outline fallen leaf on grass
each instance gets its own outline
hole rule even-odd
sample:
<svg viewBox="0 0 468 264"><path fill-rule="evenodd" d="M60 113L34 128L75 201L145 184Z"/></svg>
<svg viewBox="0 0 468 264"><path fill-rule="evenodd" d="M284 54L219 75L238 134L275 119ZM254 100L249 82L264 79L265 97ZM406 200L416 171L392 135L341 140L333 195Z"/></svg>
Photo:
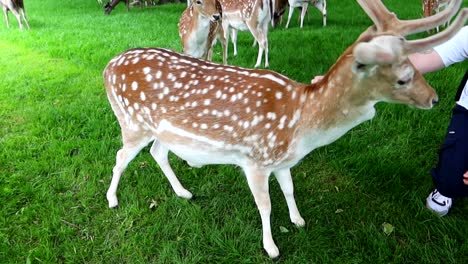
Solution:
<svg viewBox="0 0 468 264"><path fill-rule="evenodd" d="M290 231L288 229L283 226L280 226L279 228L281 233L287 233Z"/></svg>
<svg viewBox="0 0 468 264"><path fill-rule="evenodd" d="M153 199L152 198L149 208L151 209L157 206L158 206L158 202Z"/></svg>
<svg viewBox="0 0 468 264"><path fill-rule="evenodd" d="M394 226L388 223L384 222L382 225L383 229L383 232L387 235L388 235L392 234L395 228L394 227Z"/></svg>

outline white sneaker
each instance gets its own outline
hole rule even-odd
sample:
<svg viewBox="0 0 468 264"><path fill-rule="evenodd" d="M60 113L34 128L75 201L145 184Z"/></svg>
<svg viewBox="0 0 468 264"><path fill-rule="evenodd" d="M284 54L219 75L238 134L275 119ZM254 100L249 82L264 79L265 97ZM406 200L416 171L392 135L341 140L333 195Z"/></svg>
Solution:
<svg viewBox="0 0 468 264"><path fill-rule="evenodd" d="M441 217L446 215L449 211L452 205L452 198L446 197L441 194L436 189L427 197L426 202L426 204L427 208L433 211Z"/></svg>

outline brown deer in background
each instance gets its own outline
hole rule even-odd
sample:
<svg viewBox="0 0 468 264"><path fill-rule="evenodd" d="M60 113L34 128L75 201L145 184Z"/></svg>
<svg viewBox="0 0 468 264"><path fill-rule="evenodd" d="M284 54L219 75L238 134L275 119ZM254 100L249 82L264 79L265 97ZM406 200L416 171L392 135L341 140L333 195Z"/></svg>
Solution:
<svg viewBox="0 0 468 264"><path fill-rule="evenodd" d="M179 35L181 39L184 53L193 57L208 60L212 60L213 47L218 38L220 40L223 50L223 64L227 64L227 57L226 42L224 38L221 22L222 14L222 9L218 0L195 0L189 7L185 9L181 16L179 23Z"/></svg>
<svg viewBox="0 0 468 264"><path fill-rule="evenodd" d="M10 27L8 15L8 11L11 11L16 18L18 22L20 29L23 29L23 26L21 18L22 17L28 29L30 29L30 27L26 17L23 0L0 0L0 5L2 6L6 22L6 24L8 28Z"/></svg>
<svg viewBox="0 0 468 264"><path fill-rule="evenodd" d="M436 92L430 87L408 59L408 54L428 49L445 41L455 34L464 24L468 16L468 9L463 9L455 21L444 31L424 39L406 40L404 36L428 30L441 24L455 16L461 4L462 0L454 0L447 9L431 17L404 21L400 20L378 0L357 0L362 8L374 23L338 59L321 81L313 84L301 84L273 71L249 69L212 63L161 48L140 48L129 50L113 58L106 67L103 74L108 99L121 127L123 146L117 153L111 184L107 192L107 199L111 208L118 206L117 189L121 175L129 163L144 147L153 142L150 152L178 196L188 199L192 198L192 193L183 187L169 164L168 156L169 150L195 167L210 164L235 164L243 169L261 217L264 249L272 259L280 254L273 239L270 225L271 203L269 193L269 178L272 173L278 181L286 199L291 222L298 226L304 226L305 222L298 210L293 193L293 184L290 169L314 149L332 143L354 127L374 117L376 102L400 103L422 109L430 109L438 100Z"/></svg>

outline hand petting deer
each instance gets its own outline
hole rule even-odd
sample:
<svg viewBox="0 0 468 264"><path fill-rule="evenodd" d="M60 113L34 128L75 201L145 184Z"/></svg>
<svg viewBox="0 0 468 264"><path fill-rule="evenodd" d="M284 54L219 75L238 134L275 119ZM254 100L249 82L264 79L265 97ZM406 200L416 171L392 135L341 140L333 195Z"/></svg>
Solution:
<svg viewBox="0 0 468 264"><path fill-rule="evenodd" d="M332 143L354 127L374 117L376 102L400 103L422 109L431 109L438 100L437 95L407 58L407 54L428 49L449 39L463 26L468 15L468 9L463 9L448 29L431 37L415 40L406 40L404 36L428 30L454 17L461 4L461 0L453 0L447 9L431 17L404 21L400 20L378 0L356 0L374 23L338 59L321 81L310 85L299 83L273 71L248 69L211 63L161 48L140 48L128 50L112 59L103 72L108 99L121 127L123 146L117 153L111 184L106 194L110 208L118 206L117 189L121 175L129 163L144 147L153 142L150 152L178 196L189 200L193 194L183 187L169 164L168 151L173 152L192 166L200 166L208 164L233 164L242 168L259 211L262 223L263 247L271 258L279 257L279 251L273 239L270 225L271 203L269 193L269 178L272 173L277 179L286 199L291 222L298 226L304 226L305 222L298 210L293 193L293 184L290 169L314 149Z"/></svg>
<svg viewBox="0 0 468 264"><path fill-rule="evenodd" d="M2 6L6 22L7 27L9 28L10 27L8 15L8 11L11 11L16 18L18 22L20 30L21 29L23 29L23 26L21 18L23 19L28 29L30 29L30 27L26 17L23 0L0 0L0 5Z"/></svg>
<svg viewBox="0 0 468 264"><path fill-rule="evenodd" d="M221 3L217 0L195 0L189 7L185 9L181 16L179 23L179 36L181 37L184 55L186 54L196 58L201 58L207 60L212 60L213 47L218 39L220 40L223 50L223 64L227 64L227 49L221 23L222 12Z"/></svg>

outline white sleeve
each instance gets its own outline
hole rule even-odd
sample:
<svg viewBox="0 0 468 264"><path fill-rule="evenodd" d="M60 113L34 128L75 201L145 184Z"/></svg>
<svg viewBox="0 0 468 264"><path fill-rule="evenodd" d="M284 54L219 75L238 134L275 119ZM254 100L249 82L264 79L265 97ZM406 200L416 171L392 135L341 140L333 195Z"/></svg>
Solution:
<svg viewBox="0 0 468 264"><path fill-rule="evenodd" d="M468 58L468 26L465 26L453 37L446 42L437 46L433 49L438 53L446 67L455 63L463 61Z"/></svg>

